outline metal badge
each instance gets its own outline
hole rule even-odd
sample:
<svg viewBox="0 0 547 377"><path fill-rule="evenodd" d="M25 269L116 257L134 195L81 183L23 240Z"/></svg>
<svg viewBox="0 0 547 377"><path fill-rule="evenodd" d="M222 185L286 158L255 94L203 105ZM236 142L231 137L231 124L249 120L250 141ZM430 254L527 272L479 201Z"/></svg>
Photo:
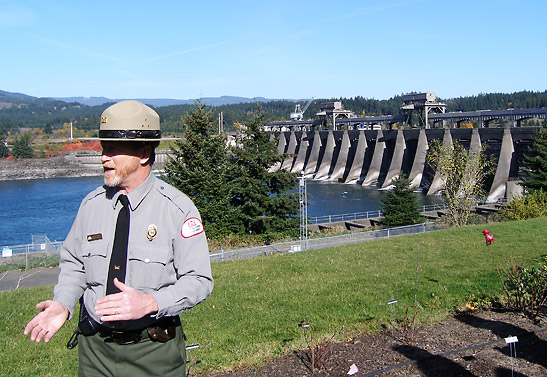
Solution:
<svg viewBox="0 0 547 377"><path fill-rule="evenodd" d="M147 237L149 241L151 241L156 237L157 233L157 227L155 224L151 224L148 226L147 233Z"/></svg>

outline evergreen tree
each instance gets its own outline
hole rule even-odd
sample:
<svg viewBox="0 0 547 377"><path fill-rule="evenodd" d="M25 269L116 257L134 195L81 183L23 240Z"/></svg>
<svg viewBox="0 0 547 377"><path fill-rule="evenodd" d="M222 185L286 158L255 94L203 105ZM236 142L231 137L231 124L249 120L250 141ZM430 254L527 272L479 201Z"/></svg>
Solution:
<svg viewBox="0 0 547 377"><path fill-rule="evenodd" d="M33 151L30 145L32 136L30 133L26 133L16 138L12 148L12 155L16 158L33 158Z"/></svg>
<svg viewBox="0 0 547 377"><path fill-rule="evenodd" d="M526 178L522 184L524 187L530 191L539 190L543 190L543 192L547 192L547 122L544 122L538 131L530 149L530 154L526 156L523 165L527 170L529 177Z"/></svg>
<svg viewBox="0 0 547 377"><path fill-rule="evenodd" d="M424 220L420 213L420 206L416 196L411 187L409 180L405 178L405 177L402 171L397 178L391 182L394 187L386 193L382 201L382 211L383 213L382 224L389 227L401 226L420 223Z"/></svg>
<svg viewBox="0 0 547 377"><path fill-rule="evenodd" d="M216 124L213 113L205 109L205 105L197 103L194 110L186 115L184 125L185 137L174 142L170 159L165 163L165 180L180 190L191 198L199 211L208 237L215 238L234 230L235 219L234 218L236 210L230 207L230 193L229 188L230 174L228 149L225 136L216 134Z"/></svg>
<svg viewBox="0 0 547 377"><path fill-rule="evenodd" d="M6 137L0 132L0 158L5 158L9 156L9 149L7 145Z"/></svg>
<svg viewBox="0 0 547 377"><path fill-rule="evenodd" d="M232 154L234 171L232 185L232 200L231 204L239 209L239 221L246 234L276 234L297 235L299 231L299 217L298 194L287 192L295 189L297 182L297 175L284 170L270 171L271 167L285 158L277 154L275 142L270 139L270 133L264 131L265 122L263 114L260 110L243 128L243 135L237 146L232 149Z"/></svg>

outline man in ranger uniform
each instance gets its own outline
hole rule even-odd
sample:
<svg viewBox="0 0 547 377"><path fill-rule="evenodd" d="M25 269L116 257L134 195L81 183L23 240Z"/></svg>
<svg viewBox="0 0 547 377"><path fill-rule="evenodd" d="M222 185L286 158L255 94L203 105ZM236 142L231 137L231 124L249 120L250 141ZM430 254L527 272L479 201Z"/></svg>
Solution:
<svg viewBox="0 0 547 377"><path fill-rule="evenodd" d="M151 168L155 158L155 150L161 139L159 116L149 107L136 101L123 101L109 107L102 113L99 136L103 150L101 160L104 170L105 185L88 194L81 204L76 218L60 252L60 272L53 299L36 304L41 311L28 323L23 333L33 341L48 341L72 315L76 304L81 296L83 304L78 325L79 341L79 376L185 376L185 337L180 323L179 314L204 300L211 292L213 284L206 238L198 211L190 199L179 191L151 174Z"/></svg>

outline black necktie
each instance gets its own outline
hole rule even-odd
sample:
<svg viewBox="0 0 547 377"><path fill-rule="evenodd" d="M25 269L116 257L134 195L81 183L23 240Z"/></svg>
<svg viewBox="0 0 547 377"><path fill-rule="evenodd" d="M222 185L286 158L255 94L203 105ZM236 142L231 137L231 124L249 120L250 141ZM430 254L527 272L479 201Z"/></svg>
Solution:
<svg viewBox="0 0 547 377"><path fill-rule="evenodd" d="M126 267L127 261L127 252L129 232L130 217L129 202L126 195L120 195L118 199L123 206L118 215L115 232L115 234L109 268L106 293L107 295L120 292L113 282L114 278L116 278L121 282L125 282Z"/></svg>

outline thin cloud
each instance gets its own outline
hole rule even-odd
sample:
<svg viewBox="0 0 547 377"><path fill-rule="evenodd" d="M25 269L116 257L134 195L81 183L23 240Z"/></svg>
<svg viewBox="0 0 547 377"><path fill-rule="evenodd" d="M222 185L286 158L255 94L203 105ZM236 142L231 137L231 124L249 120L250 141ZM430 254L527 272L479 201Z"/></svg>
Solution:
<svg viewBox="0 0 547 377"><path fill-rule="evenodd" d="M221 42L213 44L212 44L185 50L175 52L150 58L141 61L141 63L145 63L158 60L165 59L171 57L185 54L190 53L196 51L213 48L216 47L226 44L225 42Z"/></svg>
<svg viewBox="0 0 547 377"><path fill-rule="evenodd" d="M331 23L331 22L343 20L351 18L360 17L370 14L379 12L390 9L402 7L413 4L423 2L423 0L405 0L388 3L383 3L373 6L368 6L355 9L352 13L339 15L335 15L334 17L321 19L310 20L308 24L315 25L323 25ZM310 29L295 32L290 36L293 38L300 38L315 34L317 30ZM301 24L297 24L292 27L296 29L301 28Z"/></svg>
<svg viewBox="0 0 547 377"><path fill-rule="evenodd" d="M114 56L104 54L93 51L72 46L58 41L45 38L41 36L35 35L30 36L46 44L58 47L65 49L74 51L80 54L91 56L103 59L105 58L112 61L116 61L118 62L122 60Z"/></svg>
<svg viewBox="0 0 547 377"><path fill-rule="evenodd" d="M376 6L369 6L357 9L354 13L340 16L332 19L333 20L338 20L356 17L378 12L390 9L402 7L413 4L418 3L424 0L408 0L406 1L395 2L389 3L383 3Z"/></svg>
<svg viewBox="0 0 547 377"><path fill-rule="evenodd" d="M10 27L27 26L33 23L36 18L36 13L30 9L26 7L15 4L7 4L9 5L0 11L0 27Z"/></svg>

